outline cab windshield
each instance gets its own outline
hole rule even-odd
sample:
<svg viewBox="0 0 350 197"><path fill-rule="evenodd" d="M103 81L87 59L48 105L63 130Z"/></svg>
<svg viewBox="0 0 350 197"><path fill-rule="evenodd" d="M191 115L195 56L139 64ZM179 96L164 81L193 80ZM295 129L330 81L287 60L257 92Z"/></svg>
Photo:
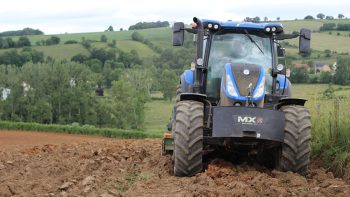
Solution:
<svg viewBox="0 0 350 197"><path fill-rule="evenodd" d="M218 98L220 93L221 78L224 72L225 65L228 63L237 64L252 64L261 65L265 70L266 84L270 84L264 90L270 90L272 82L271 83L272 78L270 74L270 70L272 67L272 60L271 45L270 38L262 33L260 34L235 33L225 32L219 32L213 35L209 57L208 66L207 85L206 92L209 98Z"/></svg>

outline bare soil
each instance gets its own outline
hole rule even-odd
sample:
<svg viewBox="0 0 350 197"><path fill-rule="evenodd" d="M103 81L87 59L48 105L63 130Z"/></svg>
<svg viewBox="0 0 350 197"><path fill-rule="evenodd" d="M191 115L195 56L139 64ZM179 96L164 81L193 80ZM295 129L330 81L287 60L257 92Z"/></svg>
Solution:
<svg viewBox="0 0 350 197"><path fill-rule="evenodd" d="M243 164L236 165L222 159L213 159L207 163L205 171L193 177L179 178L172 175L172 165L170 156L160 156L160 139L127 140L123 139L110 139L87 136L60 134L11 131L0 131L0 196L100 196L104 197L115 196L318 196L350 196L350 186L346 180L335 178L332 173L328 172L314 161L310 166L309 175L305 177L289 172L285 173L274 170L270 170L260 166Z"/></svg>

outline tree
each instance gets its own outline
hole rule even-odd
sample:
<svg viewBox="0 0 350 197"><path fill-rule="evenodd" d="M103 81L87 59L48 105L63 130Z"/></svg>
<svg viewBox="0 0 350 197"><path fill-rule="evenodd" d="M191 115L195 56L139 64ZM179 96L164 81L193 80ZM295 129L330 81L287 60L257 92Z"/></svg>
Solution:
<svg viewBox="0 0 350 197"><path fill-rule="evenodd" d="M34 35L41 35L45 34L41 31L37 29L35 30L36 29L26 28L22 29L24 30L12 31L8 31L0 33L0 37L11 36L17 36Z"/></svg>
<svg viewBox="0 0 350 197"><path fill-rule="evenodd" d="M50 45L56 45L60 43L60 38L56 36L52 36L46 40L45 43L45 44L49 46Z"/></svg>
<svg viewBox="0 0 350 197"><path fill-rule="evenodd" d="M18 41L17 43L17 47L20 47L31 46L31 42L30 41L27 37L23 36L21 36Z"/></svg>
<svg viewBox="0 0 350 197"><path fill-rule="evenodd" d="M143 71L139 69L127 70L129 71L123 74L121 79L117 81L112 82L111 95L114 100L115 104L113 108L115 109L114 114L116 122L115 127L122 128L133 128L131 129L141 128L144 118L144 105L148 99L146 95L149 91L147 86L149 79L148 75L144 75Z"/></svg>
<svg viewBox="0 0 350 197"><path fill-rule="evenodd" d="M320 31L325 31L334 30L336 28L336 24L334 23L325 23L320 27Z"/></svg>
<svg viewBox="0 0 350 197"><path fill-rule="evenodd" d="M343 19L345 16L342 14L338 14L338 19Z"/></svg>
<svg viewBox="0 0 350 197"><path fill-rule="evenodd" d="M320 75L320 83L331 83L332 81L333 76L332 75L330 72L321 72Z"/></svg>
<svg viewBox="0 0 350 197"><path fill-rule="evenodd" d="M259 23L260 21L260 17L256 16L255 18L254 16L253 22L255 23Z"/></svg>
<svg viewBox="0 0 350 197"><path fill-rule="evenodd" d="M106 31L114 31L113 26L110 25Z"/></svg>
<svg viewBox="0 0 350 197"><path fill-rule="evenodd" d="M136 32L133 32L131 36L132 40L140 42L144 42L144 38L139 32L135 31Z"/></svg>
<svg viewBox="0 0 350 197"><path fill-rule="evenodd" d="M7 47L8 48L12 48L16 47L16 43L11 39L13 38L8 37L6 38L5 39L5 44Z"/></svg>
<svg viewBox="0 0 350 197"><path fill-rule="evenodd" d="M87 40L83 40L81 44L82 44L82 46L88 50L90 50L91 46L91 42Z"/></svg>
<svg viewBox="0 0 350 197"><path fill-rule="evenodd" d="M123 31L123 28L120 28L120 31Z"/></svg>
<svg viewBox="0 0 350 197"><path fill-rule="evenodd" d="M276 21L280 21L280 17L275 18L278 20Z"/></svg>
<svg viewBox="0 0 350 197"><path fill-rule="evenodd" d="M173 71L166 69L162 72L160 82L160 86L161 91L163 94L163 99L171 101L173 97L174 98L176 93L177 77L174 71Z"/></svg>
<svg viewBox="0 0 350 197"><path fill-rule="evenodd" d="M92 59L88 60L84 63L89 66L91 70L92 71L96 73L101 73L103 65L103 63L98 59Z"/></svg>
<svg viewBox="0 0 350 197"><path fill-rule="evenodd" d="M293 68L291 72L290 78L291 82L298 83L307 83L309 81L309 77L308 73L306 69L302 67L303 68Z"/></svg>
<svg viewBox="0 0 350 197"><path fill-rule="evenodd" d="M109 43L108 46L112 48L116 48L116 43L117 45L116 40L112 40L112 43Z"/></svg>
<svg viewBox="0 0 350 197"><path fill-rule="evenodd" d="M108 50L101 48L93 48L91 51L90 59L97 59L99 60L104 64L106 60L115 60L116 58L115 51L112 49Z"/></svg>
<svg viewBox="0 0 350 197"><path fill-rule="evenodd" d="M23 65L25 61L22 57L18 52L17 50L13 49L9 51L5 51L0 57L0 64L9 65L17 65L15 66L19 67Z"/></svg>
<svg viewBox="0 0 350 197"><path fill-rule="evenodd" d="M264 22L267 22L268 21L268 17L265 16L264 18Z"/></svg>
<svg viewBox="0 0 350 197"><path fill-rule="evenodd" d="M350 29L350 24L345 24L347 23L342 24L340 23L338 24L336 29L342 31L349 31Z"/></svg>
<svg viewBox="0 0 350 197"><path fill-rule="evenodd" d="M253 18L247 17L243 20L246 22L248 22L259 23L260 21L260 17L256 16L257 17L251 17Z"/></svg>
<svg viewBox="0 0 350 197"><path fill-rule="evenodd" d="M306 20L313 20L315 18L313 16L309 15L308 15L303 18Z"/></svg>
<svg viewBox="0 0 350 197"><path fill-rule="evenodd" d="M107 42L107 36L103 34L102 36L101 34L100 41L103 42Z"/></svg>
<svg viewBox="0 0 350 197"><path fill-rule="evenodd" d="M158 21L156 22L138 22L137 24L133 25L130 26L129 29L130 30L144 29L151 28L168 27L169 27L170 23L167 21Z"/></svg>
<svg viewBox="0 0 350 197"><path fill-rule="evenodd" d="M337 84L342 85L346 85L350 84L350 58L348 57L341 57L337 58L337 66L336 73L334 76L334 83Z"/></svg>
<svg viewBox="0 0 350 197"><path fill-rule="evenodd" d="M87 59L88 61L88 57L86 55L80 54L78 54L74 56L71 58L71 61L82 63L84 63Z"/></svg>
<svg viewBox="0 0 350 197"><path fill-rule="evenodd" d="M326 19L329 20L333 20L335 18L332 16L326 16Z"/></svg>
<svg viewBox="0 0 350 197"><path fill-rule="evenodd" d="M316 17L320 19L324 19L325 17L326 16L322 13L319 13L319 15L318 13Z"/></svg>

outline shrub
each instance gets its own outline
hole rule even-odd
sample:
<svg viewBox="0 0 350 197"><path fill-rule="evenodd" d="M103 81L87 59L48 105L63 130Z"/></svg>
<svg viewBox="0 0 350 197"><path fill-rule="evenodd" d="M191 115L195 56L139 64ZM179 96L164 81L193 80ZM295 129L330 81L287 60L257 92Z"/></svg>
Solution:
<svg viewBox="0 0 350 197"><path fill-rule="evenodd" d="M77 44L79 42L74 40L73 40L69 40L64 43L65 44Z"/></svg>

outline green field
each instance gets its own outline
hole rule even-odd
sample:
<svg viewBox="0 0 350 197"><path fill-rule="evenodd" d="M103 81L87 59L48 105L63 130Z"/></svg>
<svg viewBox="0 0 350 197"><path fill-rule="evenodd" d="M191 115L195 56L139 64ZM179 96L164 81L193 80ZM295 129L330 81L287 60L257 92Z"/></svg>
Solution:
<svg viewBox="0 0 350 197"><path fill-rule="evenodd" d="M84 39L89 40L96 41L93 46L103 47L107 44L99 42L102 35L106 35L108 44L115 40L117 41L117 47L125 51L137 50L141 57L153 56L157 54L147 46L141 43L136 43L131 40L131 34L135 31L116 31L114 32L95 32L87 33L61 34L55 35L61 39L61 44L54 46L33 47L43 52L49 56L61 59L69 58L79 53L86 54L87 52L84 48L77 46L65 46L63 43L69 40L74 40L80 42ZM334 20L301 20L279 21L277 22L283 24L286 33L290 33L294 31L298 31L302 28L309 28L313 31L312 36L311 46L313 49L321 52L327 49L340 53L345 52L350 52L350 42L349 31L331 31L333 32L330 36L328 32L319 32L319 28L325 23L350 23L350 20L346 19L340 20L336 19ZM144 38L149 40L157 46L163 48L167 48L172 47L171 42L171 28L153 28L151 29L137 30ZM48 39L52 35L36 35L34 36L28 36L33 46L35 46L36 42ZM288 42L298 47L298 39L294 39L292 40L288 40ZM295 54L298 52L293 48L289 54ZM15 40L18 40L19 36L15 37L11 37ZM1 49L0 53L6 51L6 49ZM338 32L341 34L337 37Z"/></svg>
<svg viewBox="0 0 350 197"><path fill-rule="evenodd" d="M165 132L166 130L166 126L170 119L173 105L174 103L169 101L157 100L153 100L153 101L146 104L145 109L145 113L146 115L144 124L145 126L145 130L148 131L161 131Z"/></svg>
<svg viewBox="0 0 350 197"><path fill-rule="evenodd" d="M350 37L339 36L326 34L322 33L312 33L311 42L311 48L314 49L321 51L328 49L332 51L337 51L338 53L345 52L350 52ZM293 39L289 41L287 41L294 45L298 46L298 39Z"/></svg>

